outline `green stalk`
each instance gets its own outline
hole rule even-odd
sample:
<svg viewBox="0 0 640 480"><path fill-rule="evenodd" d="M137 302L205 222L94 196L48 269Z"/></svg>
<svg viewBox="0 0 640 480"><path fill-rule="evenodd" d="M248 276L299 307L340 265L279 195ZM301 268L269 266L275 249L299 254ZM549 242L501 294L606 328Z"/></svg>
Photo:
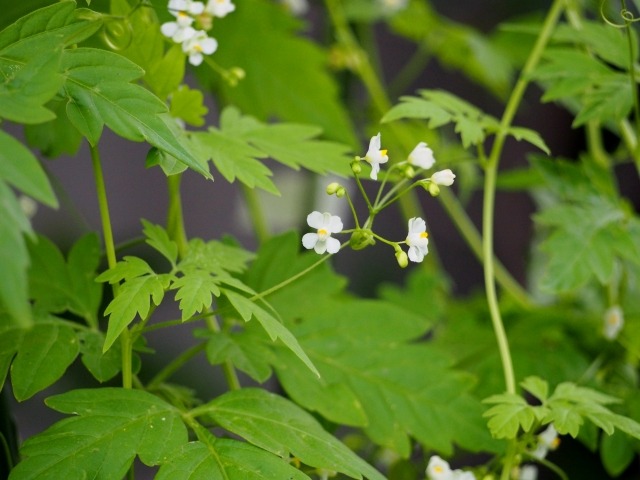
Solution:
<svg viewBox="0 0 640 480"><path fill-rule="evenodd" d="M114 268L117 262L115 252L115 245L113 237L105 183L98 146L91 146L91 155L94 173L94 177L103 233L103 241L105 246L108 268ZM122 354L122 383L123 387L128 389L132 388L132 344L129 329L125 328L120 335ZM118 295L119 285L114 283L112 286L114 298Z"/></svg>
<svg viewBox="0 0 640 480"><path fill-rule="evenodd" d="M256 189L249 188L245 185L242 185L242 189L246 205L248 209L250 218L251 218L257 239L260 244L262 244L270 238L270 234L267 223Z"/></svg>
<svg viewBox="0 0 640 480"><path fill-rule="evenodd" d="M155 375L147 384L147 389L151 390L156 387L169 378L186 363L206 348L206 343L202 342L186 350L180 355L173 360Z"/></svg>

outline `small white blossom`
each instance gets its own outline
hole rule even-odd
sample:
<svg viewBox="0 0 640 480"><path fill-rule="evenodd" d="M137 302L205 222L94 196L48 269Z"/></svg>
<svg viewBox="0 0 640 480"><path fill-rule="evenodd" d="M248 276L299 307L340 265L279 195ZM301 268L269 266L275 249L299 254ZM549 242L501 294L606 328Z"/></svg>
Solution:
<svg viewBox="0 0 640 480"><path fill-rule="evenodd" d="M196 31L191 25L195 19L183 11L175 12L176 18L176 22L167 22L161 25L161 30L162 34L171 39L177 43L181 43L189 39L195 35Z"/></svg>
<svg viewBox="0 0 640 480"><path fill-rule="evenodd" d="M435 164L435 159L433 155L433 151L429 148L425 142L420 142L411 152L408 157L408 163L412 165L420 168L427 169L431 168Z"/></svg>
<svg viewBox="0 0 640 480"><path fill-rule="evenodd" d="M538 468L533 465L525 465L520 468L518 480L537 480L538 474Z"/></svg>
<svg viewBox="0 0 640 480"><path fill-rule="evenodd" d="M216 17L224 17L235 10L235 6L231 0L209 0L206 6L205 10L210 14Z"/></svg>
<svg viewBox="0 0 640 480"><path fill-rule="evenodd" d="M453 474L448 463L440 457L435 455L430 458L426 471L429 480L453 480Z"/></svg>
<svg viewBox="0 0 640 480"><path fill-rule="evenodd" d="M408 234L406 238L406 242L409 246L408 255L410 261L417 262L422 262L428 251L428 234L426 231L426 224L424 220L418 217L413 217L408 222ZM435 459L440 457L431 457Z"/></svg>
<svg viewBox="0 0 640 480"><path fill-rule="evenodd" d="M476 480L475 476L472 472L460 470L461 469L457 469L452 472L451 480Z"/></svg>
<svg viewBox="0 0 640 480"><path fill-rule="evenodd" d="M307 0L279 0L292 14L296 16L300 16L306 14L309 9L309 5Z"/></svg>
<svg viewBox="0 0 640 480"><path fill-rule="evenodd" d="M201 14L204 10L205 7L203 3L199 1L187 0L170 0L168 6L169 11L176 17L178 12L184 12L192 16Z"/></svg>
<svg viewBox="0 0 640 480"><path fill-rule="evenodd" d="M431 182L437 185L447 186L451 186L454 182L456 176L450 169L446 169L441 171L435 172L430 178Z"/></svg>
<svg viewBox="0 0 640 480"><path fill-rule="evenodd" d="M535 449L531 454L533 456L540 459L544 459L550 450L555 450L559 446L560 442L558 435L558 433L552 423L546 429L537 436L538 443Z"/></svg>
<svg viewBox="0 0 640 480"><path fill-rule="evenodd" d="M405 8L408 4L408 0L379 0L379 3L383 6L386 11L390 13L394 13L399 11Z"/></svg>
<svg viewBox="0 0 640 480"><path fill-rule="evenodd" d="M342 231L343 227L342 221L338 216L334 216L329 213L322 213L315 211L307 215L307 224L318 231L315 233L307 233L302 238L302 243L305 248L310 249L314 249L316 253L321 254L327 252L331 254L337 253L340 248L340 242L336 239L331 237L331 233L338 233Z"/></svg>
<svg viewBox="0 0 640 480"><path fill-rule="evenodd" d="M185 41L182 45L183 50L189 57L189 61L192 65L197 66L201 64L203 60L203 54L209 55L215 52L218 46L217 41L213 38L207 36L206 32L201 30L196 32L193 36Z"/></svg>
<svg viewBox="0 0 640 480"><path fill-rule="evenodd" d="M380 133L379 133L371 138L368 150L365 156L365 160L370 164L372 168L370 178L377 181L377 175L380 169L380 164L386 163L388 161L387 150L385 149L381 150L380 148L381 142Z"/></svg>
<svg viewBox="0 0 640 480"><path fill-rule="evenodd" d="M28 196L24 195L20 195L18 199L19 204L22 211L25 216L30 219L34 217L38 209L38 205L35 200Z"/></svg>
<svg viewBox="0 0 640 480"><path fill-rule="evenodd" d="M605 313L604 318L603 333L606 338L610 340L616 339L619 333L624 325L624 317L622 309L617 305L616 305L609 308Z"/></svg>

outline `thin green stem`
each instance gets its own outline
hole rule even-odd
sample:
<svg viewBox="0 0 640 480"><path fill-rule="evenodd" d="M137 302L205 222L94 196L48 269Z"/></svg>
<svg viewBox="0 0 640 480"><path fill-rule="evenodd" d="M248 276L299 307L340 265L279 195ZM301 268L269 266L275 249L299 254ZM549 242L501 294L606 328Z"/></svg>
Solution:
<svg viewBox="0 0 640 480"><path fill-rule="evenodd" d="M114 268L117 262L115 252L115 246L111 224L106 188L99 151L97 146L91 146L91 155L94 174L94 177L103 233L103 239L109 268ZM126 327L120 335L122 354L122 384L124 388L132 388L132 344L129 331ZM112 286L114 297L118 295L119 285L114 283Z"/></svg>
<svg viewBox="0 0 640 480"><path fill-rule="evenodd" d="M147 389L152 390L174 374L178 370L185 364L206 348L206 343L202 342L186 350L167 365L154 376L147 384Z"/></svg>
<svg viewBox="0 0 640 480"><path fill-rule="evenodd" d="M515 85L507 104L487 162L484 186L483 211L483 259L486 294L501 359L507 393L516 393L515 375L507 338L499 308L495 285L495 277L493 229L497 171L506 138L529 81L530 74L539 62L545 47L559 19L565 0L555 0L550 9L531 53Z"/></svg>
<svg viewBox="0 0 640 480"><path fill-rule="evenodd" d="M270 236L267 222L256 189L249 188L245 185L242 185L242 189L245 201L254 229L258 242L261 244L268 240Z"/></svg>
<svg viewBox="0 0 640 480"><path fill-rule="evenodd" d="M182 204L181 199L180 186L182 174L167 176L167 182L169 198L169 203L167 217L167 229L169 237L178 245L178 254L181 259L187 252L187 237L184 225Z"/></svg>

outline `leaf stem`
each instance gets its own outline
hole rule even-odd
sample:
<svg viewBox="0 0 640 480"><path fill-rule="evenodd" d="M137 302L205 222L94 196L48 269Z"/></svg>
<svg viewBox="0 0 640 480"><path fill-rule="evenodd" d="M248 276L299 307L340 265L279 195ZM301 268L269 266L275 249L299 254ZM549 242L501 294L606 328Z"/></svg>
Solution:
<svg viewBox="0 0 640 480"><path fill-rule="evenodd" d="M167 217L167 229L169 237L177 244L179 257L183 258L186 254L188 242L184 225L182 203L181 201L180 186L182 174L167 176L167 183L169 198L169 203Z"/></svg>
<svg viewBox="0 0 640 480"><path fill-rule="evenodd" d="M115 252L115 246L111 224L106 188L101 162L100 154L97 146L92 145L90 149L95 182L103 233L103 241L105 246L108 268L114 268L117 262ZM122 354L122 384L124 388L132 388L132 344L129 329L125 328L120 335ZM116 283L112 285L114 298L118 295L119 285Z"/></svg>
<svg viewBox="0 0 640 480"><path fill-rule="evenodd" d="M258 242L262 244L271 237L266 219L256 189L250 188L243 184L242 185L242 190L245 200Z"/></svg>
<svg viewBox="0 0 640 480"><path fill-rule="evenodd" d="M147 389L152 390L170 377L185 364L206 348L206 343L202 342L184 351L161 370L147 383Z"/></svg>

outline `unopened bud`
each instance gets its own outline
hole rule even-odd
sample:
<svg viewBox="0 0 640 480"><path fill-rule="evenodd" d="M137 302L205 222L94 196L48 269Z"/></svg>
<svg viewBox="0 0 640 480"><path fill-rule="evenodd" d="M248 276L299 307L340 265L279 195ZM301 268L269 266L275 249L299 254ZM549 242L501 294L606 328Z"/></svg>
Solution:
<svg viewBox="0 0 640 480"><path fill-rule="evenodd" d="M336 196L339 198L341 198L345 196L346 195L346 191L344 187L340 186L336 192Z"/></svg>
<svg viewBox="0 0 640 480"><path fill-rule="evenodd" d="M351 163L351 168L354 174L358 174L361 172L362 168L359 163L359 160Z"/></svg>
<svg viewBox="0 0 640 480"><path fill-rule="evenodd" d="M326 188L326 193L329 195L337 194L336 193L340 187L341 187L339 183L335 182L331 182Z"/></svg>
<svg viewBox="0 0 640 480"><path fill-rule="evenodd" d="M404 169L404 175L407 176L405 177L410 179L413 178L415 175L415 171L411 165L407 165Z"/></svg>
<svg viewBox="0 0 640 480"><path fill-rule="evenodd" d="M398 264L401 268L406 268L408 264L408 257L407 255L404 251L400 250L395 252L395 256L397 260Z"/></svg>
<svg viewBox="0 0 640 480"><path fill-rule="evenodd" d="M365 248L370 245L374 245L375 241L372 234L370 232L361 230L356 230L352 235L350 239L349 243L352 249L356 250L360 250Z"/></svg>
<svg viewBox="0 0 640 480"><path fill-rule="evenodd" d="M430 194L434 197L438 196L440 192L440 188L439 188L438 184L431 182L430 181L426 187Z"/></svg>

